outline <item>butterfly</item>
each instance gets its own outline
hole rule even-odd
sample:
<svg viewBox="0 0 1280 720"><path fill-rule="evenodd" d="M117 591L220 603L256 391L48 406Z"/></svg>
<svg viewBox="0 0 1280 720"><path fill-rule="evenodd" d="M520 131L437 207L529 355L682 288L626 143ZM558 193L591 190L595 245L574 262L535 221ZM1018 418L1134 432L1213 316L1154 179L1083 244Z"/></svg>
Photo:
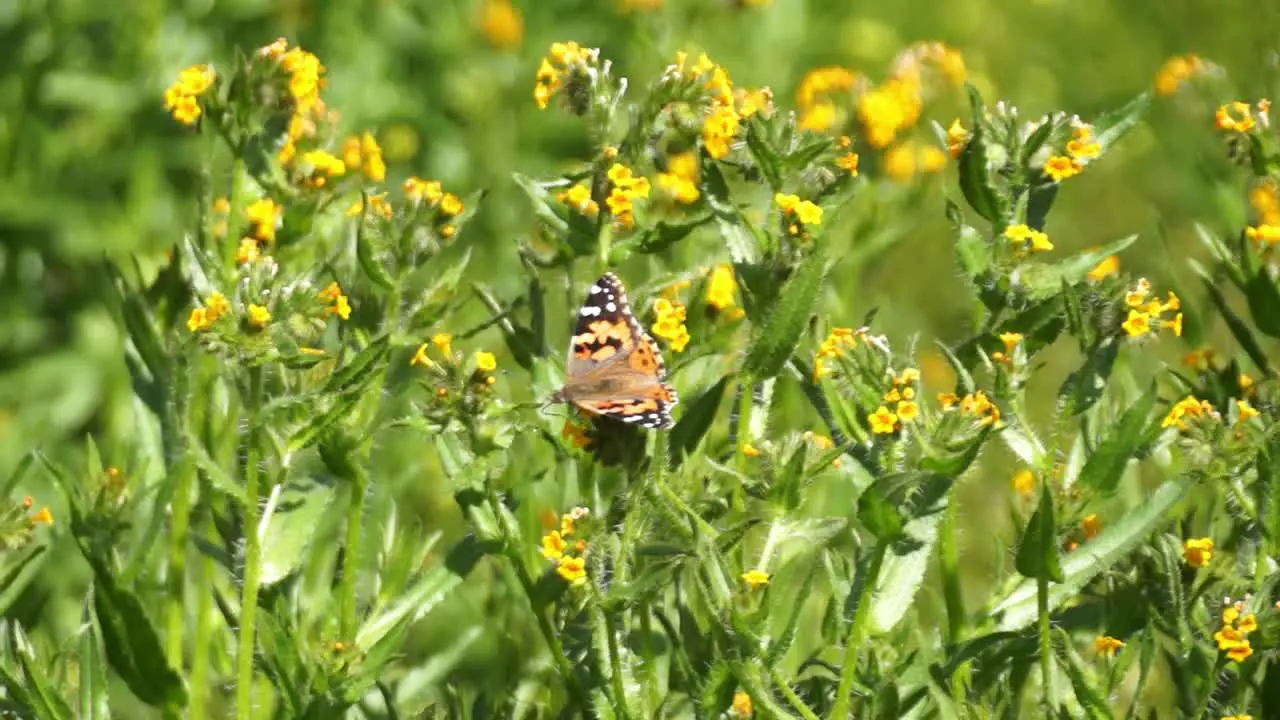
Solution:
<svg viewBox="0 0 1280 720"><path fill-rule="evenodd" d="M575 329L570 341L566 365L567 378L563 386L551 396L550 401L568 403L588 413L651 429L672 427L670 409L679 401L676 392L665 380L665 367L656 344L640 325L630 309L622 283L613 273L606 273L593 284L577 316Z"/></svg>

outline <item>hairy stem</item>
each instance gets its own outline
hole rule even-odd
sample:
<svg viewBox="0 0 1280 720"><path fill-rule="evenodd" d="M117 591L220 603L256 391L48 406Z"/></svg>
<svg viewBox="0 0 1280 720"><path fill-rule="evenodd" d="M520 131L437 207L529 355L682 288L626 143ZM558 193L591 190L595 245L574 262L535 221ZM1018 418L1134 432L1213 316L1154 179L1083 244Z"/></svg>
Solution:
<svg viewBox="0 0 1280 720"><path fill-rule="evenodd" d="M340 636L348 641L354 639L356 631L356 592L361 540L361 526L367 492L368 478L362 467L352 464L352 475L349 486L351 494L347 519L343 571L339 596L340 616Z"/></svg>
<svg viewBox="0 0 1280 720"><path fill-rule="evenodd" d="M245 536L243 581L241 591L239 627L237 650L236 720L250 720L253 712L253 684L254 636L261 568L261 540L259 534L259 466L261 459L259 443L259 414L263 392L263 367L249 368L250 388L246 411L248 418L245 470L246 499L242 524Z"/></svg>
<svg viewBox="0 0 1280 720"><path fill-rule="evenodd" d="M1053 664L1053 653L1049 613L1049 581L1043 575L1037 579L1037 593L1040 665L1044 690L1044 706L1047 711L1054 706L1057 695Z"/></svg>
<svg viewBox="0 0 1280 720"><path fill-rule="evenodd" d="M854 617L849 627L835 704L828 717L832 720L841 720L850 717L849 709L856 671L858 654L862 644L872 597L887 547L884 543L878 543L873 550L865 569L855 581L857 588L857 601Z"/></svg>

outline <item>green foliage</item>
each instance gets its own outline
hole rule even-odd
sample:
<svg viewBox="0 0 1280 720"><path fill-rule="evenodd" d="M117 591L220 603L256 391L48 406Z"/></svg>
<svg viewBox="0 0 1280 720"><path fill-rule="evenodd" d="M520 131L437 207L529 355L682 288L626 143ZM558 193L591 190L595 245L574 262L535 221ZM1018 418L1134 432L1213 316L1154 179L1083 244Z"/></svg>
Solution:
<svg viewBox="0 0 1280 720"><path fill-rule="evenodd" d="M85 6L21 7L0 20L16 79L0 86L6 223L18 239L2 248L0 378L0 713L25 717L844 718L1263 716L1279 695L1275 558L1280 552L1280 447L1272 430L1280 405L1270 358L1280 331L1274 248L1280 241L1280 147L1262 102L1239 106L1227 73L1199 58L1149 58L1055 97L1015 97L1044 83L1021 66L933 42L879 51L903 20L889 7L884 23L812 3L626 3L567 15L568 9L488 0L411 9L320 3L310 18L260 6L141 10L126 23ZM1154 240L1138 178L1185 178L1188 209L1164 213ZM634 322L581 302L604 271L625 281ZM1170 136L1221 162L1201 170L1141 153ZM670 428L647 429L606 415L664 408L660 381L679 394ZM264 26L314 39L261 46ZM1019 6L1006 20L1031 29L1050 22ZM633 327L646 331L666 370L652 368ZM1078 76L1094 61L1083 48L1062 61ZM553 25L602 49L542 35ZM578 345L599 351L586 375ZM1017 105L1067 108L1036 117Z"/></svg>

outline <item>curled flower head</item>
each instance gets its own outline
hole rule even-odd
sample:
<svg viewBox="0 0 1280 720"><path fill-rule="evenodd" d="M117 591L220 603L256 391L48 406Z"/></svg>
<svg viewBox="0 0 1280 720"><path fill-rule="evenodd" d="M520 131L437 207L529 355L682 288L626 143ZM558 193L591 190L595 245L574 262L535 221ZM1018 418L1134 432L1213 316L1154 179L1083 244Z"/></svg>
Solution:
<svg viewBox="0 0 1280 720"><path fill-rule="evenodd" d="M1211 538L1204 537L1202 538L1194 538L1186 540L1183 547L1184 561L1193 568L1203 568L1212 560L1214 544Z"/></svg>

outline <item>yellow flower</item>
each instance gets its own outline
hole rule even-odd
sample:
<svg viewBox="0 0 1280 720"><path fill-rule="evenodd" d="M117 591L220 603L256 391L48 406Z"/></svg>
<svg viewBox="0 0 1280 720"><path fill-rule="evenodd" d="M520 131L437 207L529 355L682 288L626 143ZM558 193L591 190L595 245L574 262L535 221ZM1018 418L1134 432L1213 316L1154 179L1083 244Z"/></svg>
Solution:
<svg viewBox="0 0 1280 720"><path fill-rule="evenodd" d="M1148 314L1135 309L1130 309L1128 316L1122 327L1129 337L1138 337L1150 332L1150 317Z"/></svg>
<svg viewBox="0 0 1280 720"><path fill-rule="evenodd" d="M564 580L575 586L579 586L585 583L586 579L585 561L579 557L564 556L559 558L557 572Z"/></svg>
<svg viewBox="0 0 1280 720"><path fill-rule="evenodd" d="M210 65L200 65L186 68L179 72L178 79L164 91L164 105L175 120L185 125L193 125L203 114L198 98L211 88L217 75Z"/></svg>
<svg viewBox="0 0 1280 720"><path fill-rule="evenodd" d="M258 329L264 328L271 319L271 313L263 306L251 304L247 308L247 320L251 327Z"/></svg>
<svg viewBox="0 0 1280 720"><path fill-rule="evenodd" d="M823 214L823 209L810 201L806 200L800 203L795 207L794 212L798 220L805 225L816 225L821 223Z"/></svg>
<svg viewBox="0 0 1280 720"><path fill-rule="evenodd" d="M1111 255L1101 261L1092 269L1087 274L1088 278L1093 281L1100 281L1105 278L1118 272L1120 267L1120 264L1117 256Z"/></svg>
<svg viewBox="0 0 1280 720"><path fill-rule="evenodd" d="M970 133L961 125L960 121L957 117L947 129L946 139L948 151L953 158L958 158L963 151L970 137Z"/></svg>
<svg viewBox="0 0 1280 720"><path fill-rule="evenodd" d="M519 11L507 0L486 0L483 6L479 23L482 34L492 47L502 50L518 47L523 37L523 22Z"/></svg>
<svg viewBox="0 0 1280 720"><path fill-rule="evenodd" d="M478 370L485 372L493 372L496 368L496 359L494 354L489 352L477 351L474 356L476 366Z"/></svg>
<svg viewBox="0 0 1280 720"><path fill-rule="evenodd" d="M1102 528L1102 525L1096 513L1090 513L1084 517L1081 524L1082 532L1086 539L1092 539L1098 535Z"/></svg>
<svg viewBox="0 0 1280 720"><path fill-rule="evenodd" d="M462 201L455 195L451 193L445 193L441 199L439 205L440 211L444 214L451 217L459 215L465 210Z"/></svg>
<svg viewBox="0 0 1280 720"><path fill-rule="evenodd" d="M394 212L392 205L386 199L386 193L373 194L369 196L369 206L370 214L383 217L385 219L390 219ZM348 208L346 215L349 217L357 217L363 215L365 210L363 199L354 202L352 206Z"/></svg>
<svg viewBox="0 0 1280 720"><path fill-rule="evenodd" d="M1237 715L1223 716L1220 720L1252 720L1252 716L1248 714L1235 714Z"/></svg>
<svg viewBox="0 0 1280 720"><path fill-rule="evenodd" d="M732 267L726 264L720 264L713 269L707 285L706 304L718 312L735 305L734 295L736 290L736 284Z"/></svg>
<svg viewBox="0 0 1280 720"><path fill-rule="evenodd" d="M346 165L342 160L323 150L313 150L303 154L302 161L304 168L309 168L309 172L305 172L306 178L306 183L309 187L318 188L322 187L327 183L328 179L343 176L347 170Z"/></svg>
<svg viewBox="0 0 1280 720"><path fill-rule="evenodd" d="M1237 663L1241 663L1253 654L1247 635L1257 630L1256 616L1249 614L1240 619L1240 610L1236 604L1224 609L1222 615L1223 627L1212 636L1217 643L1218 649L1227 651L1227 657Z"/></svg>
<svg viewBox="0 0 1280 720"><path fill-rule="evenodd" d="M703 129L703 144L708 154L714 159L721 159L730 153L731 145L739 126L739 116L731 106L720 105L711 110L704 122Z"/></svg>
<svg viewBox="0 0 1280 720"><path fill-rule="evenodd" d="M451 335L446 333L437 333L431 337L431 342L441 354L447 356L451 354Z"/></svg>
<svg viewBox="0 0 1280 720"><path fill-rule="evenodd" d="M208 317L208 314L205 308L200 307L198 308L193 308L188 318L187 325L188 331L194 333L206 329L211 323Z"/></svg>
<svg viewBox="0 0 1280 720"><path fill-rule="evenodd" d="M254 238L246 237L241 239L235 258L237 264L250 264L257 261L261 255L259 241Z"/></svg>
<svg viewBox="0 0 1280 720"><path fill-rule="evenodd" d="M656 319L651 329L653 334L669 342L671 348L676 352L683 352L690 338L685 322L686 318L686 308L682 305L660 297L654 304Z"/></svg>
<svg viewBox="0 0 1280 720"><path fill-rule="evenodd" d="M896 182L903 183L909 182L916 172L916 159L915 154L909 145L904 144L896 146L885 151L882 157L882 166L887 177Z"/></svg>
<svg viewBox="0 0 1280 720"><path fill-rule="evenodd" d="M1048 176L1057 183L1079 174L1083 170L1083 166L1074 159L1068 156L1060 155L1049 157L1045 163L1043 170L1044 174Z"/></svg>
<svg viewBox="0 0 1280 720"><path fill-rule="evenodd" d="M1054 248L1046 233L1035 230L1024 224L1016 224L1006 228L1003 234L1019 251L1028 252L1051 252Z"/></svg>
<svg viewBox="0 0 1280 720"><path fill-rule="evenodd" d="M1184 561L1193 568L1201 568L1207 565L1212 560L1214 544L1210 537L1188 539L1184 543Z"/></svg>
<svg viewBox="0 0 1280 720"><path fill-rule="evenodd" d="M1031 470L1024 468L1016 473L1012 480L1013 489L1019 495L1023 497L1029 497L1035 489L1035 478L1034 474Z"/></svg>
<svg viewBox="0 0 1280 720"><path fill-rule="evenodd" d="M1105 636L1098 636L1095 640L1094 645L1096 653L1107 657L1113 657L1117 650L1124 647L1125 643L1113 637Z"/></svg>
<svg viewBox="0 0 1280 720"><path fill-rule="evenodd" d="M599 206L591 197L591 192L589 188L583 185L575 185L567 190L560 192L556 197L557 201L575 210L581 214L592 217L598 214Z"/></svg>
<svg viewBox="0 0 1280 720"><path fill-rule="evenodd" d="M340 295L326 310L329 314L336 314L340 319L345 320L349 319L352 308L350 306L348 297L344 295Z"/></svg>
<svg viewBox="0 0 1280 720"><path fill-rule="evenodd" d="M700 193L696 182L698 165L696 155L692 152L687 152L670 157L667 162L667 172L657 174L657 185L669 193L678 204L692 204L698 200Z"/></svg>
<svg viewBox="0 0 1280 720"><path fill-rule="evenodd" d="M752 569L742 574L741 579L748 585L749 589L753 591L768 583L770 578L769 574L759 569Z"/></svg>
<svg viewBox="0 0 1280 720"><path fill-rule="evenodd" d="M215 291L209 295L205 302L205 307L209 316L210 323L215 321L230 310L230 303L228 299L219 292Z"/></svg>
<svg viewBox="0 0 1280 720"><path fill-rule="evenodd" d="M428 347L428 343L422 343L417 349L410 361L410 366L422 365L430 367L434 366L434 364L427 355Z"/></svg>
<svg viewBox="0 0 1280 720"><path fill-rule="evenodd" d="M936 173L941 171L946 165L946 159L947 155L940 149L931 145L927 145L920 149L918 156L918 163L920 168L923 173Z"/></svg>
<svg viewBox="0 0 1280 720"><path fill-rule="evenodd" d="M750 696L742 690L737 690L734 695L731 707L731 711L736 717L743 718L751 717L753 713L753 705Z"/></svg>
<svg viewBox="0 0 1280 720"><path fill-rule="evenodd" d="M417 203L423 201L433 205L442 199L443 193L441 183L437 181L429 181L414 177L410 177L403 182L402 189L407 199L412 203Z"/></svg>
<svg viewBox="0 0 1280 720"><path fill-rule="evenodd" d="M567 545L563 538L561 533L557 531L552 531L542 537L541 546L541 552L547 559L558 560L563 556Z"/></svg>
<svg viewBox="0 0 1280 720"><path fill-rule="evenodd" d="M1000 334L999 338L1005 346L1006 352L1012 353L1015 348L1022 342L1023 338L1022 334L1014 332L1006 332Z"/></svg>
<svg viewBox="0 0 1280 720"><path fill-rule="evenodd" d="M1167 96L1173 94L1181 84L1204 70L1205 64L1200 58L1193 54L1171 57L1164 63L1156 74L1154 84L1156 93L1161 96Z"/></svg>
<svg viewBox="0 0 1280 720"><path fill-rule="evenodd" d="M919 415L919 407L917 403L908 399L897 402L895 410L898 419L905 423L913 422Z"/></svg>
<svg viewBox="0 0 1280 720"><path fill-rule="evenodd" d="M836 165L841 168L849 172L851 176L858 176L858 171L859 155L851 151L836 159Z"/></svg>
<svg viewBox="0 0 1280 720"><path fill-rule="evenodd" d="M743 445L742 451L743 455L749 458L759 457L761 455L761 451L749 444Z"/></svg>
<svg viewBox="0 0 1280 720"><path fill-rule="evenodd" d="M877 434L890 434L894 432L897 425L898 417L885 406L880 406L876 411L868 415L867 418L873 432Z"/></svg>
<svg viewBox="0 0 1280 720"><path fill-rule="evenodd" d="M1245 133L1253 129L1256 123L1252 115L1252 108L1248 103L1237 101L1227 105L1222 105L1215 111L1215 124L1218 129L1227 132Z"/></svg>

